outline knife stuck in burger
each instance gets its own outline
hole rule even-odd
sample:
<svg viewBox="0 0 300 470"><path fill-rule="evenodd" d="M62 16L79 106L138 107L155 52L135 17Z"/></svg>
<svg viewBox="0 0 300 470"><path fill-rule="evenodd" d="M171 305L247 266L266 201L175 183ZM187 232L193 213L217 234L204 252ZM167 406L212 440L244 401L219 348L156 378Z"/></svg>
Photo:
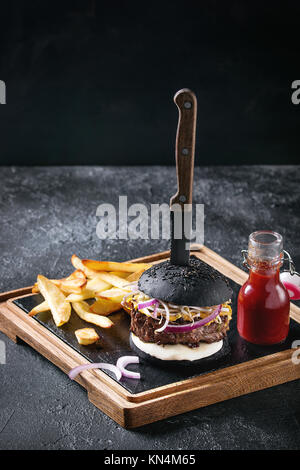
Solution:
<svg viewBox="0 0 300 470"><path fill-rule="evenodd" d="M232 291L225 276L194 256L190 257L189 245L192 217L191 211L194 161L197 102L194 92L184 89L176 93L174 100L179 110L179 118L176 142L176 161L178 192L170 199L171 243L170 260L153 266L145 271L137 282L132 284L132 291L124 297L122 305L131 315L131 329L130 340L132 349L143 358L160 363L166 361L177 364L194 364L203 363L208 358L220 358L229 350L225 341L232 313L230 305Z"/></svg>

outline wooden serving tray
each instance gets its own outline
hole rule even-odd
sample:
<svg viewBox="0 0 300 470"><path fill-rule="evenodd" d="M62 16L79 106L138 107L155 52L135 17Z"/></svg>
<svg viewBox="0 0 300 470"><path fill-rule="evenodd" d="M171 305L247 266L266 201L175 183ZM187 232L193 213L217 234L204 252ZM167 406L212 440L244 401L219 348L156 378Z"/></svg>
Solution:
<svg viewBox="0 0 300 470"><path fill-rule="evenodd" d="M291 303L291 329L289 337L284 344L268 348L254 347L241 340L236 332L235 317L236 295L239 287L247 278L247 274L205 246L193 244L192 253L221 272L231 280L235 297L233 301L233 318L228 336L231 352L226 360L205 370L198 367L182 371L156 368L156 366L141 363L138 368L144 380L139 381L127 380L118 382L106 372L99 370L87 370L76 377L76 381L86 389L91 402L123 427L131 428L140 426L188 411L300 378L300 366L293 363L291 357L293 352L291 348L292 340L300 338L300 308ZM115 363L116 358L126 353L129 333L129 321L126 312L119 312L116 317L115 332L119 326L123 339L112 338L113 344L120 340L120 345L115 352L80 348L68 340L68 329L72 328L72 324L65 329L61 328L58 333L48 319L40 321L27 315L24 306L32 296L30 287L0 294L0 330L15 342L20 338L61 369L66 373L78 365L94 360L95 355L100 356L98 362L103 360L104 354L107 362ZM163 261L170 255L168 251L133 260L152 263Z"/></svg>

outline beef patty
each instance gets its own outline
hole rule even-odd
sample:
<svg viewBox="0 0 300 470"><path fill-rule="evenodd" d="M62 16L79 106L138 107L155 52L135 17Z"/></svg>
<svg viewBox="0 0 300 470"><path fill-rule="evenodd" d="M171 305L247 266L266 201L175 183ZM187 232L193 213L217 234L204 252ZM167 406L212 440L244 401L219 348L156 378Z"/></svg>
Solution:
<svg viewBox="0 0 300 470"><path fill-rule="evenodd" d="M155 330L160 328L161 326L158 321L134 309L131 313L131 331L139 338L143 341L146 342L161 344L184 344L190 347L198 347L201 342L211 343L219 341L224 338L229 327L228 316L221 316L222 323L213 322L208 325L205 325L188 332L179 333L167 332L163 331L155 334Z"/></svg>

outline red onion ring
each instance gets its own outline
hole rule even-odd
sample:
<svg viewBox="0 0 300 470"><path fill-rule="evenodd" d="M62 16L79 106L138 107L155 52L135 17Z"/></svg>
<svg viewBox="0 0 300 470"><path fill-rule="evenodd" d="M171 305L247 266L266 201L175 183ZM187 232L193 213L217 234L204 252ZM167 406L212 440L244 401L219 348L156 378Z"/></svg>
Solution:
<svg viewBox="0 0 300 470"><path fill-rule="evenodd" d="M112 364L106 363L88 363L76 367L72 369L71 370L68 375L71 380L74 380L76 376L80 373L85 370L92 369L97 369L97 368L109 370L115 374L118 381L122 378L122 374L119 368Z"/></svg>
<svg viewBox="0 0 300 470"><path fill-rule="evenodd" d="M117 367L121 372L123 376L128 378L135 379L139 379L141 378L140 373L135 372L127 370L126 366L130 364L134 364L139 363L139 359L138 356L121 356L117 361L116 365Z"/></svg>
<svg viewBox="0 0 300 470"><path fill-rule="evenodd" d="M151 299L151 300L140 303L138 303L138 309L141 309L146 308L153 305L157 305L155 306L157 307L159 303L158 300L154 299Z"/></svg>
<svg viewBox="0 0 300 470"><path fill-rule="evenodd" d="M170 325L170 324L165 327L164 331L169 332L177 333L181 333L191 331L204 325L208 323L218 316L217 315L220 313L222 307L221 303L214 311L214 312L205 318L193 323L186 324L182 325ZM160 329L155 332L159 332L162 330Z"/></svg>

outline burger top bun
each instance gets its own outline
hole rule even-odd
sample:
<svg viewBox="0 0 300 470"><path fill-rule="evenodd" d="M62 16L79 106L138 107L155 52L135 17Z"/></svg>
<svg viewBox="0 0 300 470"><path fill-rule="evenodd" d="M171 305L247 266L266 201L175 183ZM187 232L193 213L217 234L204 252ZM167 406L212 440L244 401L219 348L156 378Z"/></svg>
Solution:
<svg viewBox="0 0 300 470"><path fill-rule="evenodd" d="M154 265L143 273L140 278L138 284L139 290L143 292L148 296L179 305L200 306L211 306L221 304L229 300L232 295L232 290L226 277L209 265L200 260L194 256L191 256L189 266L183 266L174 265L167 261Z"/></svg>

